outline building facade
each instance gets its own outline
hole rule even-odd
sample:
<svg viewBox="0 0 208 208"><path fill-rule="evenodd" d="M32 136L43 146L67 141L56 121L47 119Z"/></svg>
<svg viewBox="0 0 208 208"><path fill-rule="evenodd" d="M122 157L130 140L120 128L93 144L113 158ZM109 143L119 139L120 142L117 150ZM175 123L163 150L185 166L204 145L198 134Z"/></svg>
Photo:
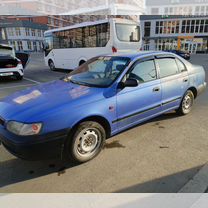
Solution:
<svg viewBox="0 0 208 208"><path fill-rule="evenodd" d="M208 0L146 0L146 11L148 15L208 15Z"/></svg>
<svg viewBox="0 0 208 208"><path fill-rule="evenodd" d="M38 52L42 51L42 47L41 46L44 39L44 32L48 29L46 25L36 23L32 22L19 20L19 21L4 20L0 20L0 28L5 31L5 37L6 35L5 43L6 41L9 45L13 46L16 51L34 52Z"/></svg>
<svg viewBox="0 0 208 208"><path fill-rule="evenodd" d="M180 16L172 15L174 16L148 15L140 16L141 20L141 25L143 32L143 50L170 50L177 49L187 51L191 53L208 53L208 16Z"/></svg>
<svg viewBox="0 0 208 208"><path fill-rule="evenodd" d="M6 33L6 29L5 28L1 28L0 26L0 43L7 44L8 43Z"/></svg>
<svg viewBox="0 0 208 208"><path fill-rule="evenodd" d="M71 15L78 15L82 14L93 15L139 15L144 14L145 10L145 0L130 0L132 1L126 0L1 0L1 7L4 6L15 7L17 11L11 10L10 14L14 13L18 16L18 10L25 10L30 11L30 15L38 15L36 14L45 15L51 15L49 14L58 15L62 14Z"/></svg>

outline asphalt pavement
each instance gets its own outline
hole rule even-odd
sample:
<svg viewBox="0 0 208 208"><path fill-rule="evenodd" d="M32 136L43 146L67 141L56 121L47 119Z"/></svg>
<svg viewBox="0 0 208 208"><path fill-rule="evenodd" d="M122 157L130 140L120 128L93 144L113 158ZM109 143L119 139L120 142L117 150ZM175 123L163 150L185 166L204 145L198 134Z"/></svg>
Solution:
<svg viewBox="0 0 208 208"><path fill-rule="evenodd" d="M192 112L186 116L178 116L173 112L161 116L157 118L119 134L107 140L107 143L104 149L98 157L88 163L76 165L57 160L31 162L18 159L6 151L2 145L0 147L0 192L93 192L140 192L155 193L160 192L164 193L173 192L178 192L186 183L192 179L195 175L208 161L208 89L204 93L196 99ZM42 83L54 80L66 75L67 71L63 71L51 72L44 64L43 58L42 54L32 55L30 62L25 71L25 78L21 81L17 81L10 79L0 80L0 99L16 91ZM190 61L195 64L199 64L204 66L206 70L206 80L208 83L208 55L193 55Z"/></svg>

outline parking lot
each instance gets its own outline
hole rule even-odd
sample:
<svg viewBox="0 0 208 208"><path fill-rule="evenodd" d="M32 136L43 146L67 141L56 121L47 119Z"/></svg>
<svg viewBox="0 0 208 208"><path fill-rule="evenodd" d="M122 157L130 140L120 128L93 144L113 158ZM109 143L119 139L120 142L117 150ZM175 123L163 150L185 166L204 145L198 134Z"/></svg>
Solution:
<svg viewBox="0 0 208 208"><path fill-rule="evenodd" d="M208 160L208 89L195 101L192 113L187 116L180 117L173 112L169 113L117 135L107 140L105 148L98 157L87 163L79 165L70 164L59 160L41 161L36 162L24 161L16 158L6 151L2 145L0 147L0 192L177 192L191 179ZM17 81L9 79L4 80L0 80L0 99L16 91L39 84L57 79L65 75L67 71L61 71L51 72L44 64L43 57L40 53L32 56L30 62L25 71L25 78L21 81ZM208 59L207 55L192 55L191 62L195 64L203 65L206 70L206 81L208 81Z"/></svg>

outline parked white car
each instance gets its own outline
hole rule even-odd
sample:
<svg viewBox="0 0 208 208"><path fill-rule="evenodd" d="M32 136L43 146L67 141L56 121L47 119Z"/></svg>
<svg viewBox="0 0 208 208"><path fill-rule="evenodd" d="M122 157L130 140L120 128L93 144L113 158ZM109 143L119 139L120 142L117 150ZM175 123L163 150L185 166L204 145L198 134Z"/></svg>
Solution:
<svg viewBox="0 0 208 208"><path fill-rule="evenodd" d="M5 45L1 45L0 43L0 77L16 77L16 79L20 80L23 78L24 74L24 69L28 61L29 55L24 53L15 53L14 49L12 47Z"/></svg>

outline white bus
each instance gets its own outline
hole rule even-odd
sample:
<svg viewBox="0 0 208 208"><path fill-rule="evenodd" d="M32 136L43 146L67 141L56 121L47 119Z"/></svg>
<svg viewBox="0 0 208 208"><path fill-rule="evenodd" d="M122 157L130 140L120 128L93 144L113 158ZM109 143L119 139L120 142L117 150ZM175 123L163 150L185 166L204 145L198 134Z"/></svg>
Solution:
<svg viewBox="0 0 208 208"><path fill-rule="evenodd" d="M44 35L45 37L44 49L45 53L45 64L50 67L51 70L55 70L56 68L67 69L73 70L74 69L85 62L89 59L96 56L101 55L124 51L133 50L139 50L141 47L141 32L140 27L138 22L131 21L126 19L110 18L111 19L99 20L101 21L83 23L75 25L46 31Z"/></svg>

